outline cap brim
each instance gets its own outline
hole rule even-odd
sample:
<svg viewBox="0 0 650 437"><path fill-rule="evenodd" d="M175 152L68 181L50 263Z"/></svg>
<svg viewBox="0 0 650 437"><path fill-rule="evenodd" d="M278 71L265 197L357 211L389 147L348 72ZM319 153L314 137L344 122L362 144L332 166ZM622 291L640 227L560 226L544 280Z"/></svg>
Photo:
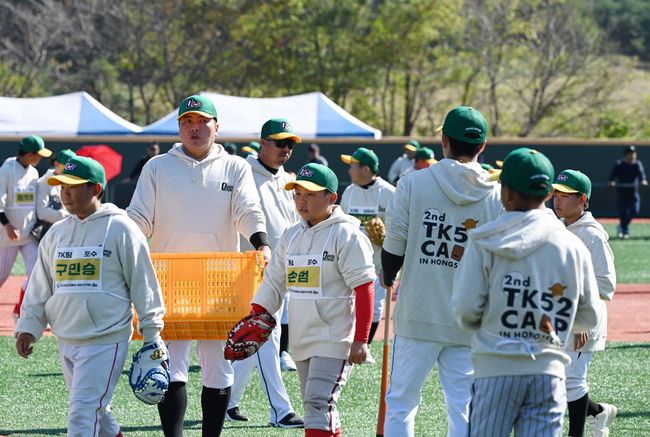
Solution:
<svg viewBox="0 0 650 437"><path fill-rule="evenodd" d="M496 160L495 163L497 166L501 168L503 165L503 161L501 160Z"/></svg>
<svg viewBox="0 0 650 437"><path fill-rule="evenodd" d="M502 172L502 170L500 169L493 169L488 171L489 175L488 180L492 182L500 181L500 176Z"/></svg>
<svg viewBox="0 0 650 437"><path fill-rule="evenodd" d="M241 148L241 151L245 153L253 153L257 154L258 153L257 150L254 149L250 147L246 146L245 146Z"/></svg>
<svg viewBox="0 0 650 437"><path fill-rule="evenodd" d="M201 111L187 111L177 117L177 120L179 120L184 116L188 114L197 114L202 116L206 118L212 119L212 118L216 119L216 117L208 113Z"/></svg>
<svg viewBox="0 0 650 437"><path fill-rule="evenodd" d="M340 155L341 161L347 164L357 163L361 162L353 157L354 156L349 155Z"/></svg>
<svg viewBox="0 0 650 437"><path fill-rule="evenodd" d="M273 140L280 140L289 138L293 139L296 143L301 143L301 140L302 141L300 137L294 134L287 132L281 132L276 134L270 135L266 138L269 138Z"/></svg>
<svg viewBox="0 0 650 437"><path fill-rule="evenodd" d="M92 181L68 174L62 174L58 175L52 176L48 178L48 185L53 186L64 184L71 185L79 185L87 183Z"/></svg>
<svg viewBox="0 0 650 437"><path fill-rule="evenodd" d="M441 132L443 128L443 125L440 125L434 129L434 133L436 133L436 134Z"/></svg>
<svg viewBox="0 0 650 437"><path fill-rule="evenodd" d="M41 149L37 152L36 153L41 156L45 158L47 158L51 156L53 152L50 150L46 148L42 148L44 149Z"/></svg>
<svg viewBox="0 0 650 437"><path fill-rule="evenodd" d="M562 184L552 184L552 187L556 190L565 193L569 194L580 193L580 192L572 188Z"/></svg>
<svg viewBox="0 0 650 437"><path fill-rule="evenodd" d="M416 147L410 144L405 144L403 147L403 149L415 152L417 149Z"/></svg>
<svg viewBox="0 0 650 437"><path fill-rule="evenodd" d="M318 192L327 190L326 188L309 181L301 180L299 181L292 181L285 184L285 190L287 191L294 190L295 186L299 186L306 189L306 190L311 191Z"/></svg>

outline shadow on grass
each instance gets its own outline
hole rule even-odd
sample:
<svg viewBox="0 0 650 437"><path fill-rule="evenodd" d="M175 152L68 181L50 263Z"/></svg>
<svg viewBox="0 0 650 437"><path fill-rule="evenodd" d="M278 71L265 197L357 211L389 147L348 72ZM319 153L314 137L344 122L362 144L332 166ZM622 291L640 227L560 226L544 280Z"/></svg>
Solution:
<svg viewBox="0 0 650 437"><path fill-rule="evenodd" d="M38 377L63 377L63 373L59 372L55 372L51 373L38 373L32 374L29 376Z"/></svg>
<svg viewBox="0 0 650 437"><path fill-rule="evenodd" d="M621 349L650 349L650 343L642 343L624 344L620 344L612 343L614 344L609 343L607 347L608 350Z"/></svg>
<svg viewBox="0 0 650 437"><path fill-rule="evenodd" d="M632 418L641 417L646 418L650 417L650 411L624 411L618 410L618 412L616 416L616 418Z"/></svg>
<svg viewBox="0 0 650 437"><path fill-rule="evenodd" d="M52 435L65 435L67 428L41 428L39 429L24 429L10 430L0 429L0 435L41 435L45 436ZM161 432L160 425L154 426L122 426L121 430L126 433L131 432L153 432L157 433ZM270 428L266 425L245 425L229 426L227 421L224 426L224 429L239 429L243 430L248 429L257 429ZM184 429L192 429L201 425L201 421L193 420L195 421L184 421Z"/></svg>

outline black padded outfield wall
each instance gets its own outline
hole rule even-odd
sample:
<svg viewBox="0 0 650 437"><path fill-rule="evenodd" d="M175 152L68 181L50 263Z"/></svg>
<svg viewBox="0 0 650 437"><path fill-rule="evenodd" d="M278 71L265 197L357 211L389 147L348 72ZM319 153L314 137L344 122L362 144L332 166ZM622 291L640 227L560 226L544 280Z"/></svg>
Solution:
<svg viewBox="0 0 650 437"><path fill-rule="evenodd" d="M616 160L622 158L623 149L630 144L636 144L639 159L644 162L647 173L650 169L650 142L634 142L586 140L511 139L490 140L483 155L484 161L494 165L496 160L502 160L511 150L522 146L534 148L541 151L551 159L557 172L567 168L577 169L587 174L593 183L591 210L596 217L616 217L616 201L615 190L607 186L610 171ZM166 137L141 137L129 138L113 137L54 139L45 138L47 147L56 152L64 148L77 149L84 145L108 144L123 156L122 174L110 181L106 198L121 207L126 207L130 200L135 183L121 183L130 173L140 158L145 155L147 146L150 141L157 140L161 147L161 153L166 152L174 143ZM376 141L348 139L338 140L308 140L296 146L292 157L286 165L287 170L297 171L308 160L307 145L312 142L320 144L321 152L340 179L340 194L349 183L348 168L339 158L341 154L350 154L358 147L367 147L375 151L380 159L379 175L385 178L392 162L402 154L402 146L408 138L388 138ZM15 155L20 138L0 139L0 160L4 161L8 157ZM641 217L650 217L650 187L641 187L642 204L641 209ZM436 159L442 159L442 150L439 138L420 139L421 145L430 147L434 150ZM48 167L48 162L44 158L39 166L39 173L43 174ZM248 140L242 139L232 139L240 147L246 144Z"/></svg>

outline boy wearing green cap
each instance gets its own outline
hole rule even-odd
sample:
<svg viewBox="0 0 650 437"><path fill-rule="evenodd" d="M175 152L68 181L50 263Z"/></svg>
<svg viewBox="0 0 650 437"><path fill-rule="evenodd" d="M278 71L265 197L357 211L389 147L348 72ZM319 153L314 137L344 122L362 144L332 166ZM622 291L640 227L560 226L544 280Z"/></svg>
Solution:
<svg viewBox="0 0 650 437"><path fill-rule="evenodd" d="M161 291L154 271L145 237L124 211L109 203L100 203L106 184L104 169L96 160L84 157L73 157L66 164L63 172L48 179L50 186L61 186L61 199L70 216L54 224L40 243L37 263L32 274L15 332L17 353L25 359L31 355L32 347L49 324L57 340L64 378L69 390L67 435L80 437L121 436L120 427L111 414L111 398L125 362L132 333L132 305L138 314L138 331L143 335L145 343L159 342L159 348L165 348L160 338L164 310Z"/></svg>
<svg viewBox="0 0 650 437"><path fill-rule="evenodd" d="M417 150L422 147L417 140L410 140L402 146L404 153L393 162L388 173L388 181L395 185L403 173L408 169L413 167L415 154Z"/></svg>
<svg viewBox="0 0 650 437"><path fill-rule="evenodd" d="M349 376L352 364L361 364L367 356L367 341L372 315L373 285L376 278L372 257L372 247L368 239L359 229L359 220L346 214L336 205L338 181L332 170L320 164L307 164L300 169L296 180L285 184L285 190L294 192L295 206L302 220L285 230L266 269L263 282L252 301L253 311L275 313L281 306L286 293L290 293L289 307L290 343L298 370L304 409L305 437L332 437L341 435L341 423L337 407L337 401Z"/></svg>
<svg viewBox="0 0 650 437"><path fill-rule="evenodd" d="M379 159L373 150L361 147L355 150L352 155L341 155L341 160L350 166L348 172L352 182L343 193L340 205L344 212L359 219L361 223L361 231L366 234L365 224L369 219L378 218L385 222L386 218L386 211L391 198L395 190L395 187L377 175L379 167ZM373 318L368 343L371 343L382 316L385 303L386 291L381 285L381 246L371 242L373 249L373 260L375 267L375 272L378 278L374 285L375 289L373 308ZM366 362L373 365L375 361L369 350Z"/></svg>
<svg viewBox="0 0 650 437"><path fill-rule="evenodd" d="M192 95L183 100L178 108L179 141L168 152L154 157L144 165L127 212L150 240L151 251L160 253L217 252L238 252L240 234L268 259L271 253L263 214L250 166L240 157L228 154L216 140L219 127L216 108L208 96ZM231 363L224 358L225 340L198 340L196 349L201 367L202 388L201 392L202 424L203 434L212 437L221 434L234 378ZM171 383L164 400L157 406L165 437L182 437L187 403L186 385L189 375L192 340L175 340L169 342Z"/></svg>
<svg viewBox="0 0 650 437"><path fill-rule="evenodd" d="M467 429L473 372L470 356L470 335L461 330L451 308L451 291L454 272L461 263L469 230L492 221L502 213L498 185L490 181L476 159L486 146L487 122L479 110L465 106L459 106L448 112L443 126L442 147L444 158L428 168L413 172L399 181L388 208L386 226L387 230L382 252L382 267L385 285L392 286L401 267L402 273L393 321L394 337L389 385L386 397L386 420L383 433L387 437L415 437L415 419L421 400L421 392L430 373L436 369L444 395L447 411L448 437L464 436Z"/></svg>
<svg viewBox="0 0 650 437"><path fill-rule="evenodd" d="M597 322L597 285L589 254L580 240L543 209L544 203L550 196L554 174L553 165L542 153L526 148L519 148L510 153L504 161L501 176L501 200L507 212L494 221L469 233L470 240L454 279L452 303L462 329L473 333L471 345L475 376L468 436L508 437L513 429L517 436L561 437L566 400L565 366L570 361L564 346L573 340L572 333L593 328Z"/></svg>
<svg viewBox="0 0 650 437"><path fill-rule="evenodd" d="M52 152L45 147L43 137L32 135L22 139L19 145L18 156L7 158L0 168L0 222L3 226L3 230L0 234L0 287L4 284L10 274L19 250L23 258L28 278L36 261L37 253L37 243L31 233L36 221L36 188L38 181L38 172L35 167L39 164L41 158L51 156Z"/></svg>
<svg viewBox="0 0 650 437"><path fill-rule="evenodd" d="M569 418L569 437L583 437L585 420L589 422L592 437L608 435L610 425L617 413L616 407L606 403L597 404L589 398L589 388L587 382L587 372L593 356L593 352L605 349L607 329L607 309L604 301L612 301L616 286L616 277L613 253L608 243L609 235L588 210L592 184L587 175L575 170L567 169L558 174L554 184L554 208L557 215L569 230L583 242L589 251L595 274L600 298L597 302L598 318L598 325L588 332L576 334L573 342L568 342L567 351L572 361L566 368L566 382Z"/></svg>

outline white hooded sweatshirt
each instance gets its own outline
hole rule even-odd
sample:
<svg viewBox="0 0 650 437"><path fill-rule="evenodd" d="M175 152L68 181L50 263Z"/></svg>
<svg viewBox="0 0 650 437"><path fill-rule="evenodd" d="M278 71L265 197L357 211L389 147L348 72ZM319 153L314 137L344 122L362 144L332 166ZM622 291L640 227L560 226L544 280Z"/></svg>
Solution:
<svg viewBox="0 0 650 437"><path fill-rule="evenodd" d="M129 340L132 333L132 302L138 315L138 329L143 335L145 342L156 340L163 325L164 309L161 290L151 261L145 236L123 211L111 203L101 205L95 213L82 220L74 214L54 224L40 242L38 259L31 276L16 328L16 333L26 332L39 339L49 322L54 334L68 343L77 345L108 344ZM89 258L85 258L78 251L93 252Z"/></svg>
<svg viewBox="0 0 650 437"><path fill-rule="evenodd" d="M431 167L414 172L399 181L387 212L387 233L383 247L389 253L405 257L394 319L394 332L400 336L451 344L469 345L471 336L460 329L451 309L452 280L468 240L467 231L477 226L482 226L498 217L502 212L499 184L488 181L488 175L478 163L463 163L450 159L443 159Z"/></svg>
<svg viewBox="0 0 650 437"><path fill-rule="evenodd" d="M320 295L291 295L288 308L290 325L289 345L295 360L300 361L316 356L343 359L348 358L354 335L355 317L355 301L354 288L376 279L372 258L372 247L367 237L359 231L359 220L343 213L339 206L335 206L329 218L311 227L303 220L287 229L283 234L265 271L263 282L251 302L260 305L273 314L280 308L287 290L289 280L289 256L311 255L322 260L320 281L321 287Z"/></svg>
<svg viewBox="0 0 650 437"><path fill-rule="evenodd" d="M176 143L169 152L152 158L144 166L127 212L147 237L151 237L150 246L152 252L237 252L239 248L238 231L247 239L256 232L265 232L265 219L261 211L259 198L250 167L242 157L230 156L220 144L215 144L206 159L198 161L184 153L182 143Z"/></svg>
<svg viewBox="0 0 650 437"><path fill-rule="evenodd" d="M589 338L587 342L580 351L590 352L604 350L607 336L607 309L604 301L612 301L616 286L616 276L613 253L608 243L609 236L601 224L596 221L590 212L586 212L577 220L566 228L577 236L585 245L590 252L599 292L600 298L597 303L598 317L598 325L588 332ZM569 342L568 346L573 350L573 343Z"/></svg>
<svg viewBox="0 0 650 437"><path fill-rule="evenodd" d="M293 198L293 191L288 191L284 189L284 185L294 179L281 166L275 174L271 173L260 163L257 157L249 155L245 160L250 164L254 180L260 199L261 207L266 220L266 229L270 246L273 250L276 247L283 232L290 226L294 224L299 220L299 216L296 210ZM248 241L242 239L242 248L248 250L254 250Z"/></svg>
<svg viewBox="0 0 650 437"><path fill-rule="evenodd" d="M38 172L32 165L25 167L14 157L9 157L0 168L0 211L4 212L8 220L20 233L20 238L16 240L10 240L7 234L3 229L0 233L0 247L21 246L34 239L30 233L36 222L35 206L36 194L36 187L38 179Z"/></svg>
<svg viewBox="0 0 650 437"><path fill-rule="evenodd" d="M380 177L377 177L374 183L368 187L364 188L356 184L348 185L342 195L340 205L344 212L357 218L361 221L361 230L367 235L364 225L366 221L374 217L379 217L385 224L386 220L386 211L391 198L396 188ZM373 244L373 258L376 274L379 274L381 270L381 247Z"/></svg>
<svg viewBox="0 0 650 437"><path fill-rule="evenodd" d="M565 343L573 341L572 333L589 329L596 326L598 291L589 253L579 239L564 228L562 223L542 210L538 209L524 212L508 212L495 221L473 231L461 264L454 277L453 309L463 329L474 333L472 340L472 358L476 377L545 374L565 378L565 366L570 360L564 349Z"/></svg>

